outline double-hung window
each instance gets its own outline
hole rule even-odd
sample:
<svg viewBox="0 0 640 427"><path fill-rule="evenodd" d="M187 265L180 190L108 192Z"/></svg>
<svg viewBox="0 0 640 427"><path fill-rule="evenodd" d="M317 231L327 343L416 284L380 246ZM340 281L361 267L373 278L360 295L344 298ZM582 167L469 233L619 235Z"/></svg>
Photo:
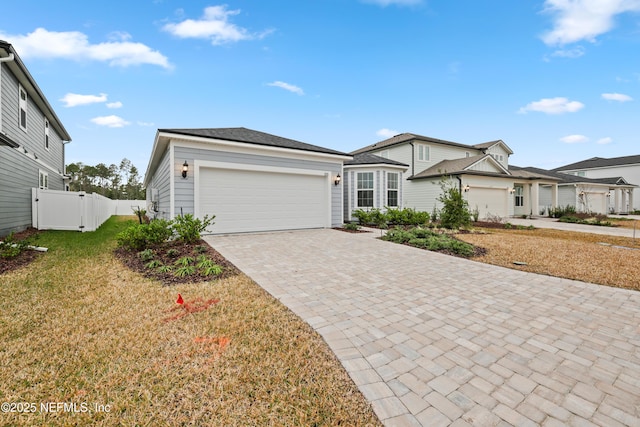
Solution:
<svg viewBox="0 0 640 427"><path fill-rule="evenodd" d="M399 182L399 173L387 173L387 206L392 207L398 207L399 202L398 198Z"/></svg>
<svg viewBox="0 0 640 427"><path fill-rule="evenodd" d="M374 203L374 179L373 172L357 172L357 208L366 207L373 207Z"/></svg>
<svg viewBox="0 0 640 427"><path fill-rule="evenodd" d="M420 161L429 161L429 146L424 144L417 144L416 148L417 152L417 159Z"/></svg>
<svg viewBox="0 0 640 427"><path fill-rule="evenodd" d="M524 205L524 194L523 187L521 186L516 186L515 189L515 206L518 207L523 207Z"/></svg>
<svg viewBox="0 0 640 427"><path fill-rule="evenodd" d="M27 104L28 96L26 90L19 84L19 125L22 130L26 132L27 130Z"/></svg>

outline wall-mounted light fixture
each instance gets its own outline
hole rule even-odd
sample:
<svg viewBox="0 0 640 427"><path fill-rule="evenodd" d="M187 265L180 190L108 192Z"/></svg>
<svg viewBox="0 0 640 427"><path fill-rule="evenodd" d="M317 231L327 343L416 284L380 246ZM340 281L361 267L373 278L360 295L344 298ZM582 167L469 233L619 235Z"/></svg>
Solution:
<svg viewBox="0 0 640 427"><path fill-rule="evenodd" d="M340 174L337 174L336 179L335 177L334 184L335 186L339 185L340 181L341 183L341 178Z"/></svg>
<svg viewBox="0 0 640 427"><path fill-rule="evenodd" d="M580 191L579 196L582 197L586 194L585 193L584 191Z"/></svg>
<svg viewBox="0 0 640 427"><path fill-rule="evenodd" d="M469 184L468 186L467 184L463 189L464 192L469 192L470 188Z"/></svg>
<svg viewBox="0 0 640 427"><path fill-rule="evenodd" d="M608 192L606 195L607 198L610 198L611 196L611 192Z"/></svg>
<svg viewBox="0 0 640 427"><path fill-rule="evenodd" d="M185 178L187 177L189 166L186 160L185 161L182 167L182 177Z"/></svg>
<svg viewBox="0 0 640 427"><path fill-rule="evenodd" d="M509 188L509 190L508 190L510 194L514 194L515 192L515 188Z"/></svg>

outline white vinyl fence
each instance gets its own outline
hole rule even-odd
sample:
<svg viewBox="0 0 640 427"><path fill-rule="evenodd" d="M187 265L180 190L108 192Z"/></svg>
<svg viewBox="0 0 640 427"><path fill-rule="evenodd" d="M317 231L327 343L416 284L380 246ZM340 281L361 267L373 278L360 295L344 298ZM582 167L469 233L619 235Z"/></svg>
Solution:
<svg viewBox="0 0 640 427"><path fill-rule="evenodd" d="M112 200L103 196L93 193L47 190L32 188L32 226L40 230L59 230L94 231L113 215L133 215L133 208L146 208L146 200Z"/></svg>

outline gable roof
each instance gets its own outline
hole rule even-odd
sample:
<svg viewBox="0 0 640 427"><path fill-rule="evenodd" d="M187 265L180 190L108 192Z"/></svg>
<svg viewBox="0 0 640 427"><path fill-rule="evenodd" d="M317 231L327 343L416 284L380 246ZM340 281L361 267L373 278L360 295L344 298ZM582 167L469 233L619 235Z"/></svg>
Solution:
<svg viewBox="0 0 640 427"><path fill-rule="evenodd" d="M561 171L581 169L597 168L606 167L637 164L640 164L640 155L627 156L610 158L595 157L563 166L553 169L553 171Z"/></svg>
<svg viewBox="0 0 640 427"><path fill-rule="evenodd" d="M401 133L393 137L367 146L351 152L351 154L358 154L389 147L414 140L440 144L469 149L474 149L473 146L458 143L424 136L411 133Z"/></svg>
<svg viewBox="0 0 640 427"><path fill-rule="evenodd" d="M51 125L58 133L63 141L71 141L71 137L65 128L34 79L29 72L12 45L6 41L0 40L0 52L4 53L0 57L5 58L13 56L13 60L9 60L2 65L8 67L25 89L29 95L30 99L34 102L48 119Z"/></svg>
<svg viewBox="0 0 640 427"><path fill-rule="evenodd" d="M344 166L367 165L372 165L376 164L381 165L400 166L406 168L410 166L403 163L369 153L362 153L354 155L352 159L344 162Z"/></svg>
<svg viewBox="0 0 640 427"><path fill-rule="evenodd" d="M551 178L560 181L559 184L596 184L614 186L614 185L629 186L633 186L621 177L597 178L590 178L554 171L556 170L548 170L532 167L524 167L510 166L510 168L518 173L527 172Z"/></svg>
<svg viewBox="0 0 640 427"><path fill-rule="evenodd" d="M159 129L158 132L163 132L189 136L193 136L230 141L241 142L252 144L275 147L322 153L348 156L348 154L338 151L294 140L242 127L234 128L207 128L185 129Z"/></svg>
<svg viewBox="0 0 640 427"><path fill-rule="evenodd" d="M506 151L510 154L514 153L503 140L496 140L495 141L491 141L479 144L476 144L471 147L482 150L487 150L497 145L502 145Z"/></svg>
<svg viewBox="0 0 640 427"><path fill-rule="evenodd" d="M444 160L408 178L409 179L416 179L427 178L445 175L452 175L469 174L495 176L498 175L510 175L512 174L491 156L487 154L475 156L450 160ZM472 170L471 167L483 161L488 161L502 171L502 173Z"/></svg>

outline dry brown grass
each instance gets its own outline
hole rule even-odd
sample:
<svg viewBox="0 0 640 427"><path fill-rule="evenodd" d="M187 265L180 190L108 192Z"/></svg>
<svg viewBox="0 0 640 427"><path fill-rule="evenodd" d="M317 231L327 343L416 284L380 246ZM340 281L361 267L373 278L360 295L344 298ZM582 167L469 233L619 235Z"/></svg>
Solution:
<svg viewBox="0 0 640 427"><path fill-rule="evenodd" d="M456 236L462 240L487 249L487 254L473 259L487 263L542 274L585 281L610 286L640 290L640 241L629 238L546 229L524 230L486 229L484 234L461 234ZM525 262L527 266L515 266L514 261ZM626 248L615 247L620 245Z"/></svg>
<svg viewBox="0 0 640 427"><path fill-rule="evenodd" d="M220 281L165 287L130 271L114 258L112 240L99 249L81 248L75 252L70 249L74 243L56 244L58 234L45 233L50 252L29 266L0 277L0 402L25 402L37 404L37 412L28 414L0 413L0 425L135 425L164 426L187 425L210 426L283 425L380 425L372 410L321 337L306 324L243 274ZM47 402L87 404L90 411L85 413L43 413L39 404ZM179 291L186 302L220 300L182 316L175 301ZM109 412L93 412L94 404L109 405Z"/></svg>

